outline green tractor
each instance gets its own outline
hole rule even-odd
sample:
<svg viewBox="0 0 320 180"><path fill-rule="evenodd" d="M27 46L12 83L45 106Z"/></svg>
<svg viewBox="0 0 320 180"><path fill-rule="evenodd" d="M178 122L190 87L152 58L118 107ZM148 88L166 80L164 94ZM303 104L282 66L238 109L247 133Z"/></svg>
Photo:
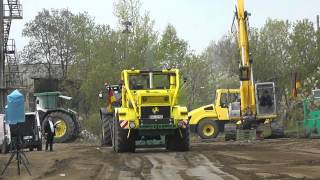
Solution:
<svg viewBox="0 0 320 180"><path fill-rule="evenodd" d="M66 109L58 107L58 99L60 98L70 100L73 98L67 96L63 96L61 92L44 92L42 93L35 93L36 101L36 109L39 114L40 118L40 122L43 130L46 122L48 121L47 118L49 116L53 117L54 122L56 125L56 134L53 140L58 143L62 143L69 142L75 140L79 136L81 128L80 127L80 123L77 116L76 112L70 109Z"/></svg>

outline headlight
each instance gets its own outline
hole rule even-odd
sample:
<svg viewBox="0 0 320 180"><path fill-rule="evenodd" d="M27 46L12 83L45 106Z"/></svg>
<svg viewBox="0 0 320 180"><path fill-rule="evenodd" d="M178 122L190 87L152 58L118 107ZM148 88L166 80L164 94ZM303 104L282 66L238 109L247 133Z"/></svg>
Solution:
<svg viewBox="0 0 320 180"><path fill-rule="evenodd" d="M181 127L179 128L183 127L184 123L183 121L179 121L178 123L178 127Z"/></svg>
<svg viewBox="0 0 320 180"><path fill-rule="evenodd" d="M131 129L135 128L135 123L134 122L130 122L129 125L129 126Z"/></svg>

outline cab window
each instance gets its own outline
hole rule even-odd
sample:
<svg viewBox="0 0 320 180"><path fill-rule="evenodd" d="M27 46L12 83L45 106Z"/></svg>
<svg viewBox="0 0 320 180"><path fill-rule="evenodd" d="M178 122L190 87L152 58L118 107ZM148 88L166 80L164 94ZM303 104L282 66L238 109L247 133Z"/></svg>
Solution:
<svg viewBox="0 0 320 180"><path fill-rule="evenodd" d="M240 98L239 94L235 93L222 93L220 99L220 105L222 108L226 108L228 107L230 103L236 102L240 102Z"/></svg>
<svg viewBox="0 0 320 180"><path fill-rule="evenodd" d="M224 108L228 107L228 94L227 93L223 93L224 94L221 94L220 101L220 105L223 109Z"/></svg>

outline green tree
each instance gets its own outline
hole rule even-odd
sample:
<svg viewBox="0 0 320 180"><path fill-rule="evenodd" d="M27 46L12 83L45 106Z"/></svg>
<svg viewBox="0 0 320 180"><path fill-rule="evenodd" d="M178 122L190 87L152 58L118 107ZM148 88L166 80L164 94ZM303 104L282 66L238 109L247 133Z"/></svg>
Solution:
<svg viewBox="0 0 320 180"><path fill-rule="evenodd" d="M290 84L290 77L293 69L289 68L290 62L290 51L289 53L290 45L290 30L291 24L286 21L278 20L274 20L268 19L263 27L252 36L251 41L253 45L251 47L251 51L253 55L254 77L256 81L261 82L273 81L276 85L279 99L284 92L284 91L288 86L288 81Z"/></svg>
<svg viewBox="0 0 320 180"><path fill-rule="evenodd" d="M58 10L56 9L49 10L43 9L33 20L25 24L25 27L23 31L23 36L30 38L30 42L28 44L24 49L22 57L25 63L45 63L48 71L48 76L51 77L52 75L52 64L61 64L62 79L66 78L68 70L69 65L73 63L76 59L74 45L70 37L74 34L79 34L76 32L78 25L74 24L77 17L76 15L72 14L69 10L65 9ZM86 14L79 14L78 16L85 19L90 19Z"/></svg>
<svg viewBox="0 0 320 180"><path fill-rule="evenodd" d="M210 73L210 67L207 61L201 57L193 54L189 54L185 61L184 65L181 69L182 75L187 81L183 85L181 91L182 93L180 99L180 103L187 106L189 110L191 110L205 104L209 104L212 99L213 90L212 77Z"/></svg>
<svg viewBox="0 0 320 180"><path fill-rule="evenodd" d="M239 57L238 52L238 47L235 40L237 40L230 34L222 37L219 41L215 42L214 41L210 43L210 44L205 51L204 50L203 57L211 64L212 72L213 74L217 74L220 72L226 73L230 75L237 74L238 74Z"/></svg>
<svg viewBox="0 0 320 180"><path fill-rule="evenodd" d="M168 24L162 35L159 44L158 42L157 57L157 61L160 65L164 67L177 68L181 68L185 65L187 56L188 56L188 43L184 40L178 37L177 34L176 30L173 25L169 24Z"/></svg>
<svg viewBox="0 0 320 180"><path fill-rule="evenodd" d="M306 19L305 20L297 21L293 26L293 30L291 34L290 35L291 45L290 49L291 61L291 66L289 66L303 76L302 77L302 78L306 77L314 72L319 64L320 64L319 60L317 56L317 42L316 33L314 28L314 24L310 21Z"/></svg>
<svg viewBox="0 0 320 180"><path fill-rule="evenodd" d="M141 7L142 3L138 0L117 0L114 6L114 13L118 19L118 31L123 33L119 33L121 46L123 51L122 55L119 60L121 64L121 69L130 68L134 67L137 68L145 68L149 65L153 64L155 60L155 56L152 51L157 48L155 48L157 40L157 33L153 29L154 25L154 21L150 17L149 13L145 12L141 15ZM129 32L125 32L123 25L125 22L129 22L133 25L130 27Z"/></svg>

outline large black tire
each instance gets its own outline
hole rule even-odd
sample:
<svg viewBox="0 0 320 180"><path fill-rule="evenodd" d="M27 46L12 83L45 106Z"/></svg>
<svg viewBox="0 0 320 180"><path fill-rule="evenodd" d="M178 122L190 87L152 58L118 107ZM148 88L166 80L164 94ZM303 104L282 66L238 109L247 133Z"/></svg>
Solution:
<svg viewBox="0 0 320 180"><path fill-rule="evenodd" d="M103 114L102 112L101 116L102 126L101 125L102 130L100 131L102 131L101 138L101 146L112 146L112 125L113 117L111 115Z"/></svg>
<svg viewBox="0 0 320 180"><path fill-rule="evenodd" d="M57 143L64 143L69 142L74 140L78 130L76 129L77 125L75 123L73 119L69 114L59 111L55 111L47 115L42 123L42 128L44 131L44 127L48 120L48 118L47 120L48 115L52 116L53 118L54 123L59 120L64 121L66 125L66 131L64 135L58 138L59 137L54 137L54 142Z"/></svg>
<svg viewBox="0 0 320 180"><path fill-rule="evenodd" d="M131 131L130 137L128 138L127 139L128 131L127 129L122 129L119 124L119 121L116 119L114 119L113 124L114 123L113 128L114 126L114 132L113 137L114 141L113 145L114 151L118 153L127 152L135 152L135 138L133 133L135 132Z"/></svg>
<svg viewBox="0 0 320 180"><path fill-rule="evenodd" d="M189 126L188 128L182 129L183 128L177 129L175 130L175 134L173 135L167 135L166 138L166 149L172 151L181 151L181 152L185 151L189 151L190 149L190 131Z"/></svg>
<svg viewBox="0 0 320 180"><path fill-rule="evenodd" d="M218 124L215 120L203 120L199 123L197 131L199 136L203 139L211 139L215 138L219 135L220 131Z"/></svg>

